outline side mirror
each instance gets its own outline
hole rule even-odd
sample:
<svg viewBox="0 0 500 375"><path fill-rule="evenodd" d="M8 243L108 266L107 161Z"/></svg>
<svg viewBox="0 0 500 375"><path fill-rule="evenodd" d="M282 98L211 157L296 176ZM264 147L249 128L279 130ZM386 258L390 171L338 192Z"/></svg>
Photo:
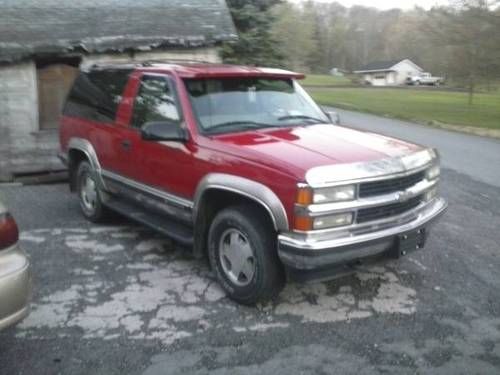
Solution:
<svg viewBox="0 0 500 375"><path fill-rule="evenodd" d="M173 141L184 142L188 140L188 135L185 129L181 128L177 122L163 121L156 122L146 122L141 129L141 133L142 139L150 141Z"/></svg>
<svg viewBox="0 0 500 375"><path fill-rule="evenodd" d="M340 123L340 118L338 113L334 111L326 111L325 113L328 118L330 119L331 123L335 125L339 125Z"/></svg>

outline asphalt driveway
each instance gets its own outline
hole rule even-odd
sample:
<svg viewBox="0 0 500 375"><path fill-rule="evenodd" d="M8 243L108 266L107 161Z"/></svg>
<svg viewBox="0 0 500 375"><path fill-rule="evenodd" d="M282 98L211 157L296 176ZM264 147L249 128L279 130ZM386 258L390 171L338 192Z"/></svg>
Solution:
<svg viewBox="0 0 500 375"><path fill-rule="evenodd" d="M106 225L91 225L80 216L76 200L64 185L25 187L0 187L0 196L10 207L22 229L22 245L30 253L34 267L36 287L31 315L19 326L0 333L0 374L332 374L364 374L383 373L406 374L499 374L500 367L500 142L364 115L341 111L342 122L439 147L443 158L442 193L450 202L449 211L434 229L426 249L396 261L364 267L353 275L331 282L288 286L277 302L256 308L242 307L227 299L216 284L205 262L192 259L166 239L119 217Z"/></svg>

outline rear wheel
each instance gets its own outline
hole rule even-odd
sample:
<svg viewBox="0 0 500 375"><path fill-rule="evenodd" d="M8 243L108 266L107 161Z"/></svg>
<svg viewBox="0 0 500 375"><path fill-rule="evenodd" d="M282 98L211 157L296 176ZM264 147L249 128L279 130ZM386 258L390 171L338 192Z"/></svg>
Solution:
<svg viewBox="0 0 500 375"><path fill-rule="evenodd" d="M107 209L103 206L100 192L97 185L96 173L95 172L87 161L82 161L79 165L77 171L77 189L81 210L84 216L89 220L93 222L100 222L104 220L107 215Z"/></svg>
<svg viewBox="0 0 500 375"><path fill-rule="evenodd" d="M208 242L209 259L212 268L215 272L219 282L230 298L242 304L252 305L258 302L264 302L277 296L284 286L285 280L284 270L279 260L276 250L276 235L272 227L258 208L251 206L238 206L225 209L217 214L210 228Z"/></svg>

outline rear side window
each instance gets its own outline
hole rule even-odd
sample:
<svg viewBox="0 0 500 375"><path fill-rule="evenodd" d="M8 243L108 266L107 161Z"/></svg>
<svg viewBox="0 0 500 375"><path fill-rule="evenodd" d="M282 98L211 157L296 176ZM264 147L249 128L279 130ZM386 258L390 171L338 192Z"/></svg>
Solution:
<svg viewBox="0 0 500 375"><path fill-rule="evenodd" d="M114 122L118 106L122 98L123 92L129 77L131 71L127 70L104 70L100 71L82 72L77 78L67 99L64 111L65 116L77 117L100 122Z"/></svg>

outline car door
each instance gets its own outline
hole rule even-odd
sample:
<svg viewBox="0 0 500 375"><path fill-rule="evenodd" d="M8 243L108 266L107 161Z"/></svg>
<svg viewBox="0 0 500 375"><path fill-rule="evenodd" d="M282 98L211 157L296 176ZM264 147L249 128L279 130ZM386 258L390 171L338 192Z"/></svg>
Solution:
<svg viewBox="0 0 500 375"><path fill-rule="evenodd" d="M145 125L151 122L165 122L166 126L185 127L181 108L173 81L168 75L148 73L140 76L139 81L130 116L127 141L130 145L127 160L127 177L141 195L140 199L153 205L157 203L169 214L184 216L190 209L192 205L190 198L187 194L189 190L186 185L189 180L188 176L193 162L193 152L190 142L170 141L159 141L143 140L141 132ZM175 209L180 207L180 211Z"/></svg>

